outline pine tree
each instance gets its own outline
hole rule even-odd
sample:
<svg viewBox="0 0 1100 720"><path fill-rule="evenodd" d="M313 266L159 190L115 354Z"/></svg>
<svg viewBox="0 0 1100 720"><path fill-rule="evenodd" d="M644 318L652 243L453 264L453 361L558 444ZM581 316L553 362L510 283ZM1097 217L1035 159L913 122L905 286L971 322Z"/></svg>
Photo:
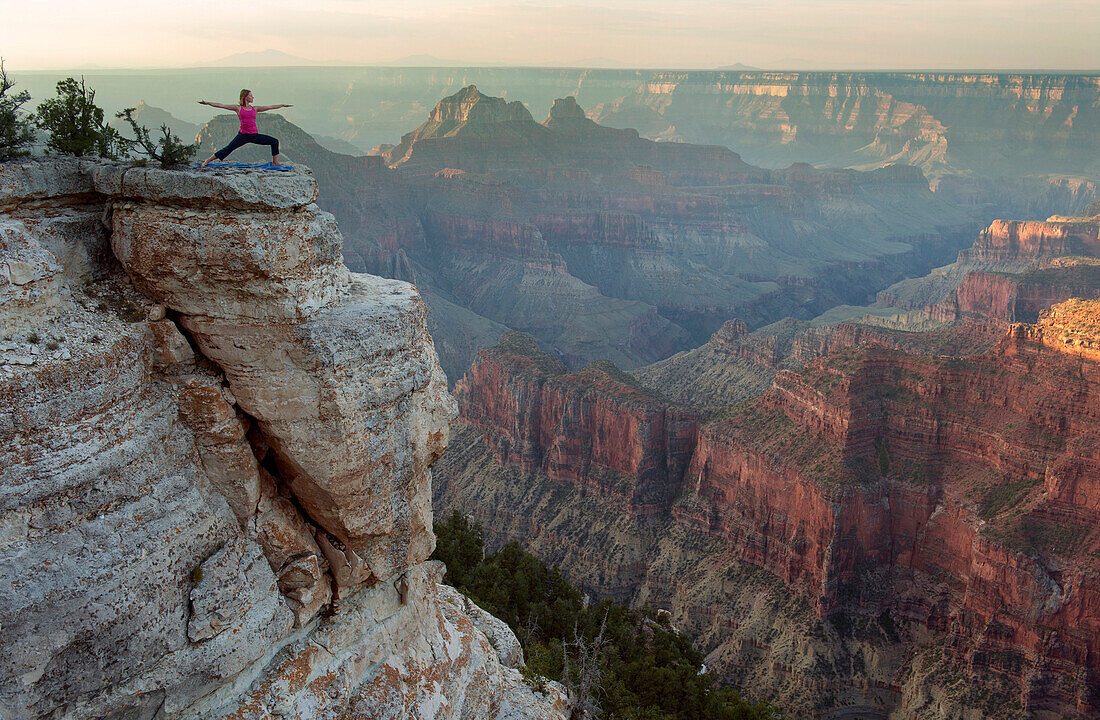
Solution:
<svg viewBox="0 0 1100 720"><path fill-rule="evenodd" d="M35 134L31 118L21 113L21 107L30 100L30 95L26 90L15 93L8 93L16 84L6 76L2 58L0 58L0 161L28 155L29 151L28 147L34 142Z"/></svg>
<svg viewBox="0 0 1100 720"><path fill-rule="evenodd" d="M155 143L150 136L150 131L145 126L139 126L133 116L136 108L131 107L117 113L116 117L124 119L128 122L135 136L135 140L125 140L129 147L145 154L150 158L160 163L163 168L168 168L186 163L191 159L198 147L198 143L185 145L180 138L172 133L166 123L161 125L161 136Z"/></svg>
<svg viewBox="0 0 1100 720"><path fill-rule="evenodd" d="M35 119L37 126L50 132L46 147L54 153L81 157L91 155L112 159L116 159L127 154L123 138L116 130L104 123L104 111L94 104L95 91L87 89L83 76L79 83L71 77L57 83L57 97L44 101L37 110Z"/></svg>

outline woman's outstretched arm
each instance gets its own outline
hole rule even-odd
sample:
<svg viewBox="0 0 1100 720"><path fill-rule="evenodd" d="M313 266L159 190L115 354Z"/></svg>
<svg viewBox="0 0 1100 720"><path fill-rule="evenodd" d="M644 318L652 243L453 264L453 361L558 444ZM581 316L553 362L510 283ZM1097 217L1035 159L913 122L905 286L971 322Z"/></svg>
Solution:
<svg viewBox="0 0 1100 720"><path fill-rule="evenodd" d="M259 106L255 106L257 112L262 112L270 110L289 107L294 107L290 104L278 104L280 105Z"/></svg>
<svg viewBox="0 0 1100 720"><path fill-rule="evenodd" d="M233 112L237 112L238 106L205 101L206 100L198 101L200 105L201 104L222 109L228 110Z"/></svg>

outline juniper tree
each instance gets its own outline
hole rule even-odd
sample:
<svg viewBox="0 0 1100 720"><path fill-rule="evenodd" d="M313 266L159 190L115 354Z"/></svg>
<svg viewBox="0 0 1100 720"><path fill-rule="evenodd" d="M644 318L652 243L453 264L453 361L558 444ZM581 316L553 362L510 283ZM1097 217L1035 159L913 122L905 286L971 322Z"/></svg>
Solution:
<svg viewBox="0 0 1100 720"><path fill-rule="evenodd" d="M185 163L191 159L198 147L197 143L188 145L183 143L179 137L173 134L165 122L161 124L161 136L154 142L150 135L150 131L144 126L139 125L133 116L136 108L131 107L117 113L116 117L125 119L130 126L135 136L135 140L125 140L131 149L135 149L161 164L165 169Z"/></svg>
<svg viewBox="0 0 1100 720"><path fill-rule="evenodd" d="M15 85L8 77L4 68L3 59L0 57L0 161L22 156L29 155L29 146L34 142L35 134L31 117L22 114L21 107L31 99L29 93L24 90L16 93L10 92Z"/></svg>
<svg viewBox="0 0 1100 720"><path fill-rule="evenodd" d="M104 111L94 104L95 91L88 89L82 76L79 83L72 77L57 82L57 97L44 101L36 111L35 120L38 127L48 131L47 148L54 153L81 157L93 154L114 160L127 154L123 137L113 128L104 123Z"/></svg>

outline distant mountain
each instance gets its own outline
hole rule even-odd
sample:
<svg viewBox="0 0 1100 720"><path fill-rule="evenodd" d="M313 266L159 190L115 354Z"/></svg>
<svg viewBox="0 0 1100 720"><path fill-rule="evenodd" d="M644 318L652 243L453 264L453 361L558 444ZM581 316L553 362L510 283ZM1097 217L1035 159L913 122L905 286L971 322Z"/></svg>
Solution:
<svg viewBox="0 0 1100 720"><path fill-rule="evenodd" d="M273 49L258 51L249 51L237 53L210 62L198 63L197 67L260 67L283 66L311 66L332 64L303 58Z"/></svg>
<svg viewBox="0 0 1100 720"><path fill-rule="evenodd" d="M731 65L721 66L715 69L723 71L758 71L760 68L740 63L735 63Z"/></svg>
<svg viewBox="0 0 1100 720"><path fill-rule="evenodd" d="M419 128L402 136L400 143L383 152L387 165L417 174L451 168L480 173L503 171L528 171L533 167L553 167L564 163L576 168L587 168L601 175L613 176L628 172L637 166L655 166L661 172L684 173L742 173L752 170L727 148L680 144L678 148L665 148L663 144L640 138L636 130L604 127L589 119L572 96L556 99L546 120L541 124L535 121L523 103L484 95L472 84L439 102Z"/></svg>

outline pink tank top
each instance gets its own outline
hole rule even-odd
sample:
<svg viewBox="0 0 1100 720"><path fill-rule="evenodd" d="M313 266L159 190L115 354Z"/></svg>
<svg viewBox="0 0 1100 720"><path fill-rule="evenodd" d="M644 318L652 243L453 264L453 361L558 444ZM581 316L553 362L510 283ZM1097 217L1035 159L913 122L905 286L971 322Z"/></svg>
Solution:
<svg viewBox="0 0 1100 720"><path fill-rule="evenodd" d="M238 114L240 122L240 128L239 132L243 134L257 134L258 130L256 122L256 118L257 112L255 107L242 107L238 108Z"/></svg>

